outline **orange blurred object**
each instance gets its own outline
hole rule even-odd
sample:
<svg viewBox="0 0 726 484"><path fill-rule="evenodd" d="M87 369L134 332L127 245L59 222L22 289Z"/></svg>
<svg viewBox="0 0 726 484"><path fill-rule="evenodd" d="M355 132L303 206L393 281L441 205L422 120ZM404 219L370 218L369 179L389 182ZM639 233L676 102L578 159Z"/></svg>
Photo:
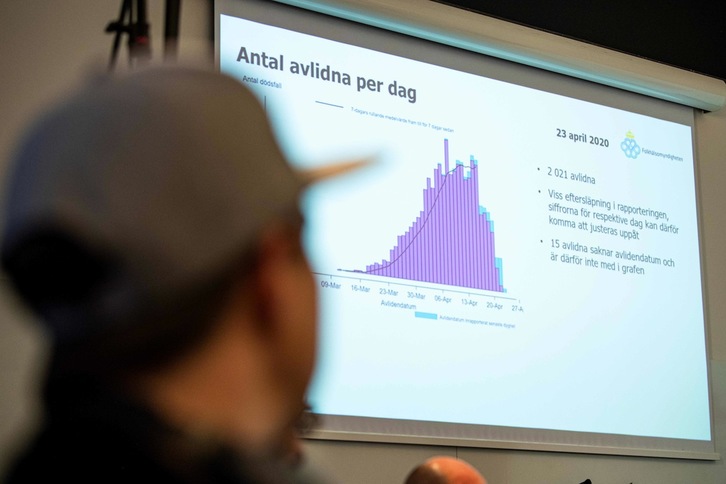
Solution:
<svg viewBox="0 0 726 484"><path fill-rule="evenodd" d="M407 477L405 484L487 484L486 480L473 466L462 460L453 457L445 456L436 456L427 460L423 463L415 468Z"/></svg>

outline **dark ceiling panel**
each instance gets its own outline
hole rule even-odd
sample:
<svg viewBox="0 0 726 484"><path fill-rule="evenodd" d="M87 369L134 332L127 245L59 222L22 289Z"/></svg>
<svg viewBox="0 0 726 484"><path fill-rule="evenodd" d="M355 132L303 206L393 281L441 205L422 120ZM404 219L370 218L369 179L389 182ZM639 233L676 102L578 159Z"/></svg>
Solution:
<svg viewBox="0 0 726 484"><path fill-rule="evenodd" d="M514 0L496 1L474 0L452 0L441 2L562 35L726 80L726 0L642 0L636 1L608 0Z"/></svg>

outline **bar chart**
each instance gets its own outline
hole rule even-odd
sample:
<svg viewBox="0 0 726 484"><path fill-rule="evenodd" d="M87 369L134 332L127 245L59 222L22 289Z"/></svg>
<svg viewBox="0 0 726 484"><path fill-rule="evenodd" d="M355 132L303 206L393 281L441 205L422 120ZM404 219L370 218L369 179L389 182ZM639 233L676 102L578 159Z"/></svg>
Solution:
<svg viewBox="0 0 726 484"><path fill-rule="evenodd" d="M495 256L494 224L488 211L479 203L479 172L477 160L470 156L468 166L457 159L452 168L449 153L449 139L444 139L444 164L439 163L432 176L426 180L426 187L423 191L423 208L405 233L397 238L396 244L390 251L389 258L366 266L364 270L354 271L375 275L500 292L504 292L501 259Z"/></svg>

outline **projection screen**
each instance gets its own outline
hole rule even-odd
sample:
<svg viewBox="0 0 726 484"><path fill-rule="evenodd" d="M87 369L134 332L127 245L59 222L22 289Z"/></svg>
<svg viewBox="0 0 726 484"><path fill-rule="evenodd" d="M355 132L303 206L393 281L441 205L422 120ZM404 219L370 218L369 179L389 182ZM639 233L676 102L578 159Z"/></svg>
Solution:
<svg viewBox="0 0 726 484"><path fill-rule="evenodd" d="M286 154L300 169L322 166L336 160L372 157L375 163L360 172L310 189L304 199L306 245L320 294L320 335L318 367L308 398L322 422L316 438L707 459L714 459L699 233L693 108L445 45L446 29L434 32L443 44L288 5L250 0L216 0L215 9L217 66L253 89L269 113ZM438 5L453 18L476 22L478 15ZM393 30L408 30L402 20Z"/></svg>

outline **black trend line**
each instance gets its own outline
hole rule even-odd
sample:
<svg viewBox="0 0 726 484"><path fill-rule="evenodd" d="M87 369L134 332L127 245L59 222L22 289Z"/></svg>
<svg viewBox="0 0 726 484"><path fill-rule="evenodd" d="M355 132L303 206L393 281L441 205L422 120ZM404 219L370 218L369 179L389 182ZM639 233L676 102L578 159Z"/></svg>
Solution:
<svg viewBox="0 0 726 484"><path fill-rule="evenodd" d="M443 190L448 180L448 177L460 168L464 168L464 164L458 164L455 168L446 173L444 177L444 181L439 188L430 209L426 215L424 220L419 230L415 234L408 245L403 249L397 257L384 266L366 271L358 270L350 271L352 272L369 273L382 270L390 267L402 257L411 246L425 227L438 201L440 194ZM473 170L477 168L477 164L469 168Z"/></svg>
<svg viewBox="0 0 726 484"><path fill-rule="evenodd" d="M344 108L344 106L330 103L325 102L316 100L315 102L319 104L325 105L338 108Z"/></svg>

